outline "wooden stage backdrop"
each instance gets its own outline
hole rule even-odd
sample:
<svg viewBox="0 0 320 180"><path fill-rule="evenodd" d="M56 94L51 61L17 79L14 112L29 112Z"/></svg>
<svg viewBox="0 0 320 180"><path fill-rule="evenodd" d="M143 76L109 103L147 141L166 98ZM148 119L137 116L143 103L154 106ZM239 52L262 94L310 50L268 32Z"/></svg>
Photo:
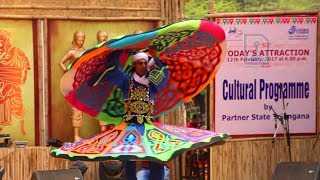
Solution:
<svg viewBox="0 0 320 180"><path fill-rule="evenodd" d="M231 179L244 180L270 180L276 164L278 162L288 162L289 160L287 149L284 139L279 137L273 145L271 138L251 139L244 139L228 140L225 144L212 147L211 150L211 168L213 172L210 179L227 180ZM44 170L67 169L71 167L74 162L66 160L53 158L49 156L51 148L47 147L39 147L13 148L0 148L0 165L4 167L6 172L3 180L23 180L30 179L33 171L40 170ZM292 162L320 162L320 142L317 143L316 148L312 150L316 137L293 137L291 142L292 148ZM85 179L90 180L99 180L98 169L98 163L87 162L89 167L85 175ZM180 180L179 170L176 169L172 169L171 178L173 180ZM176 167L180 164L174 164L176 160L172 160L171 167Z"/></svg>

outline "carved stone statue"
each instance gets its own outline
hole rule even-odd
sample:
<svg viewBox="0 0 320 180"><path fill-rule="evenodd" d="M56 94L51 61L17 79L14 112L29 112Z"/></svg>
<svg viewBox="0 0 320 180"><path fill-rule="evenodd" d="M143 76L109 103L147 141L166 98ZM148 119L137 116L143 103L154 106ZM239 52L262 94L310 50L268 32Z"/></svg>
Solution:
<svg viewBox="0 0 320 180"><path fill-rule="evenodd" d="M101 30L97 32L97 41L99 45L101 43L108 40L108 33L105 31Z"/></svg>
<svg viewBox="0 0 320 180"><path fill-rule="evenodd" d="M99 44L108 40L108 33L105 31L101 30L97 32L97 43ZM102 131L108 130L114 127L114 125L113 124L109 124L103 121L99 121L99 124L101 128L101 132Z"/></svg>
<svg viewBox="0 0 320 180"><path fill-rule="evenodd" d="M85 51L86 49L83 47L85 39L85 35L83 32L79 31L75 31L73 37L73 39L72 44L70 48L60 61L59 64L59 65L63 71L66 71L67 67L66 65L65 67L65 63L71 64L75 59L77 57ZM80 133L80 129L82 126L82 112L78 110L73 107L71 107L72 111L72 125L74 129L74 140L75 142L81 140Z"/></svg>

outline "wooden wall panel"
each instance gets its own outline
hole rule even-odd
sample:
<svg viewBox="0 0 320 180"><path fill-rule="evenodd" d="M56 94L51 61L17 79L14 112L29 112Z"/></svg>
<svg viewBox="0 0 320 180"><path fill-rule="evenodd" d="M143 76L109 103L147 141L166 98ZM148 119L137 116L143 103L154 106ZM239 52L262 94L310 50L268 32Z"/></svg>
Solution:
<svg viewBox="0 0 320 180"><path fill-rule="evenodd" d="M212 147L210 150L212 155L211 158L211 179L226 179L249 180L268 180L272 178L272 174L276 166L276 163L283 162L289 162L288 148L285 141L282 137L277 139L275 143L272 143L272 138L258 139L247 139L243 140L239 139L229 140L225 144ZM293 137L291 141L292 162L320 162L320 143L318 142L315 149L311 149L315 141L316 137Z"/></svg>
<svg viewBox="0 0 320 180"><path fill-rule="evenodd" d="M271 138L257 139L253 139L239 140L230 140L221 145L213 146L210 150L212 155L211 158L211 179L217 179L222 180L226 179L249 180L267 180L271 179L276 163L289 161L287 150L287 146L282 138L278 138L274 145ZM16 148L0 148L0 165L4 167L6 172L3 180L20 180L29 179L34 171L39 170L45 170L68 169L74 162L62 159L53 158L49 155L51 148L47 147L38 147ZM292 137L292 162L320 162L320 142L316 143L316 148L312 150L316 137ZM85 179L95 180L98 179L98 162L86 162L89 168L85 175ZM170 164L171 173L170 174L171 179L179 180L181 175L179 169L181 165L179 158L175 158Z"/></svg>
<svg viewBox="0 0 320 180"><path fill-rule="evenodd" d="M0 165L4 167L5 171L5 176L4 174L3 180L23 180L30 179L34 171L41 170L49 170L68 169L75 163L73 162L61 159L57 159L50 156L49 155L51 148L45 147L29 147L27 148L4 148L0 149ZM99 179L98 174L98 163L92 162L85 162L89 167L85 175L85 179L95 180Z"/></svg>
<svg viewBox="0 0 320 180"><path fill-rule="evenodd" d="M19 1L19 0L6 1L0 0L0 14L5 14L14 16L18 17L22 15L30 15L30 17L45 16L49 18L53 18L54 17L58 18L63 16L67 17L161 17L161 10L160 8L161 4L161 0L120 0L116 1L106 0L93 0L89 1L85 0L73 1L58 1L36 0Z"/></svg>

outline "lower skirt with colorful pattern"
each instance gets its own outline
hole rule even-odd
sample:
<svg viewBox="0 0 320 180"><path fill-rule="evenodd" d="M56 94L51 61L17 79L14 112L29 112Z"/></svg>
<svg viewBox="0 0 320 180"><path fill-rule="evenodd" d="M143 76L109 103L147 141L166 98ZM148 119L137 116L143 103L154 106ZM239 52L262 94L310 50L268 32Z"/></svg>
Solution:
<svg viewBox="0 0 320 180"><path fill-rule="evenodd" d="M183 152L189 150L212 145L219 142L223 142L225 139L230 138L230 134L221 134L206 130L182 127L157 123L151 123L153 124L145 123L143 124L122 122L123 123L108 131L105 131L97 135L90 138L66 145L58 149L51 150L51 156L61 158L72 160L93 161L118 160L147 160L159 162L166 162L171 160Z"/></svg>

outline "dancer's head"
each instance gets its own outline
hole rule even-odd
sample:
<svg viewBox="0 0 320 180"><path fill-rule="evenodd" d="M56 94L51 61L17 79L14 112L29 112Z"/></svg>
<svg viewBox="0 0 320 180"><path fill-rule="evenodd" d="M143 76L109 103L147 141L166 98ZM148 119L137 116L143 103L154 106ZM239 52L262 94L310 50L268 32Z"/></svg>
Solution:
<svg viewBox="0 0 320 180"><path fill-rule="evenodd" d="M136 73L140 76L144 76L148 71L148 58L149 58L147 54L143 52L140 52L134 55L133 56L133 68Z"/></svg>

